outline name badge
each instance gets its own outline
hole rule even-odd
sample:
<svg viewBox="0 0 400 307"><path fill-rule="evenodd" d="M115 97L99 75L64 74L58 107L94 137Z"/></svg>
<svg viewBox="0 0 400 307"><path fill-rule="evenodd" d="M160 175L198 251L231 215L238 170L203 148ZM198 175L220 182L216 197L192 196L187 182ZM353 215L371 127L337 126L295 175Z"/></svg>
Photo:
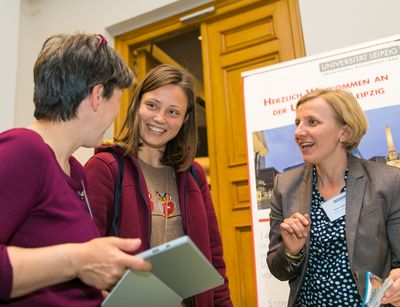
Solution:
<svg viewBox="0 0 400 307"><path fill-rule="evenodd" d="M327 201L321 205L321 206L327 215L330 221L332 222L341 217L345 215L346 203L346 192L343 192Z"/></svg>

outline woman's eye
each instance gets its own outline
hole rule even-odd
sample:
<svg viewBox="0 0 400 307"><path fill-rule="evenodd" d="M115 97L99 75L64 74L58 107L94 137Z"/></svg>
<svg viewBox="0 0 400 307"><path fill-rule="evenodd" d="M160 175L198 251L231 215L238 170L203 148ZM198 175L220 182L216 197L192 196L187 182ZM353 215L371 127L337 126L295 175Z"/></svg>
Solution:
<svg viewBox="0 0 400 307"><path fill-rule="evenodd" d="M174 110L171 110L170 113L172 116L178 116L179 114L180 113Z"/></svg>
<svg viewBox="0 0 400 307"><path fill-rule="evenodd" d="M153 103L147 103L147 107L150 109L153 109L157 106Z"/></svg>

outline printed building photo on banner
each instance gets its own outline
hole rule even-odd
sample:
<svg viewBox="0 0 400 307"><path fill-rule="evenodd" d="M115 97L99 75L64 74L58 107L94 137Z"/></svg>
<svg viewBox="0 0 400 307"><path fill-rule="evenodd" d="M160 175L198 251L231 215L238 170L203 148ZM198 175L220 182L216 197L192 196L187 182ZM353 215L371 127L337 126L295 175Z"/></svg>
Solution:
<svg viewBox="0 0 400 307"><path fill-rule="evenodd" d="M269 215L271 207L271 195L276 175L303 164L302 155L294 139L296 102L305 94L317 88L346 89L354 95L368 118L368 130L353 155L377 162L400 167L400 121L398 120L400 112L400 35L395 36L317 55L277 64L242 73L244 96L251 209L258 306L286 306L289 290L287 281L279 281L270 273L266 264L269 242Z"/></svg>
<svg viewBox="0 0 400 307"><path fill-rule="evenodd" d="M302 165L303 161L297 145L294 140L295 124L282 127L253 132L254 171L255 177L257 196L257 209L269 209L274 177L277 174ZM359 146L352 154L359 157L380 163L387 164L393 166L400 167L400 120L398 120L400 112L400 105L375 109L366 112L369 125L368 132L363 138Z"/></svg>
<svg viewBox="0 0 400 307"><path fill-rule="evenodd" d="M254 160L254 172L256 187L257 210L271 209L270 202L275 175L293 168L301 166L303 163L299 149L294 140L294 132L296 128L294 124L283 127L252 132ZM362 140L358 148L353 151L353 155L377 162L400 167L400 121L396 120L400 111L400 105L371 110L366 112L369 124L369 128L367 133ZM267 280L275 279L268 273L264 273L267 269L262 263L266 256L267 248L267 241L268 233L266 232L267 226L259 232L258 252L260 256L262 276L268 276ZM282 290L278 280L276 286ZM282 300L286 298L282 294ZM277 302L275 305L280 306Z"/></svg>

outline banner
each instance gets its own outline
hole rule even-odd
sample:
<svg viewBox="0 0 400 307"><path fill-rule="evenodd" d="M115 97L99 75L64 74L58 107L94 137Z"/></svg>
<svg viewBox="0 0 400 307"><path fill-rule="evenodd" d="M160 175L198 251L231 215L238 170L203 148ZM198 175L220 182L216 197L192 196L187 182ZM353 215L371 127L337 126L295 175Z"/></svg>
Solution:
<svg viewBox="0 0 400 307"><path fill-rule="evenodd" d="M268 247L270 200L275 175L303 163L301 154L294 140L295 105L302 95L316 88L340 88L349 90L353 93L366 113L369 123L368 131L354 154L367 159L400 167L399 155L396 150L400 150L400 36L396 36L310 57L303 58L242 73L244 92L250 191L251 199L252 219L258 306L286 306L289 292L288 283L279 281L270 274L266 262Z"/></svg>

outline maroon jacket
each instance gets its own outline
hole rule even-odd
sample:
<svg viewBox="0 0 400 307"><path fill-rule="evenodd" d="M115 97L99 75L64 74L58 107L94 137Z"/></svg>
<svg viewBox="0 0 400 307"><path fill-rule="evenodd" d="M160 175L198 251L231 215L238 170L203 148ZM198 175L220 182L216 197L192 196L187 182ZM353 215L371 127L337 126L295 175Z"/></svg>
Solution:
<svg viewBox="0 0 400 307"><path fill-rule="evenodd" d="M221 240L216 217L204 171L198 163L194 162L198 183L189 172L176 172L175 175L178 189L181 214L184 233L188 235L218 271L225 279L225 283L218 287L195 296L196 306L233 306L231 302ZM142 246L134 252L137 253L150 248L151 224L151 214L149 208L146 183L136 158L122 158L124 166L124 171L122 184L121 209L119 224L119 236L123 237L138 238L142 239ZM103 152L103 148L98 148L95 154L85 165L88 183L88 195L95 221L102 235L104 235L110 230L114 213L114 192L119 172L118 165L114 157L109 152ZM120 148L114 148L117 153Z"/></svg>

